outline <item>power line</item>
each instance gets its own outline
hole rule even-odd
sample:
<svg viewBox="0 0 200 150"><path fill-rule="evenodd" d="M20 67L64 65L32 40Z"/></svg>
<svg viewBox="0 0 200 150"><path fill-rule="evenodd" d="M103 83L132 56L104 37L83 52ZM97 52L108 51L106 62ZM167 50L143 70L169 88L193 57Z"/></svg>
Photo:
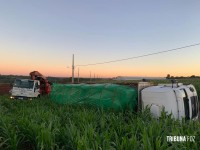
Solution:
<svg viewBox="0 0 200 150"><path fill-rule="evenodd" d="M105 64L117 62L121 61L125 61L127 60L140 58L149 56L153 55L162 54L160 53L165 53L173 51L177 51L178 50L187 48L196 46L200 45L200 43L196 43L196 44L189 45L181 47L171 49L157 52L153 53L151 53L143 55L137 56L126 58L120 59L109 61L95 63L82 65L75 65L78 66L89 66L96 65Z"/></svg>

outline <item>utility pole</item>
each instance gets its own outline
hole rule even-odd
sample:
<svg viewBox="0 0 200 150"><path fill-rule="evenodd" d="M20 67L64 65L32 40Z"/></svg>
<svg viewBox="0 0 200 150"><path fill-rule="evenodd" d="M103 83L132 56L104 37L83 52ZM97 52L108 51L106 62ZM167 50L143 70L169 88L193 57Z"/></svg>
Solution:
<svg viewBox="0 0 200 150"><path fill-rule="evenodd" d="M72 62L72 84L74 84L74 55L73 53Z"/></svg>
<svg viewBox="0 0 200 150"><path fill-rule="evenodd" d="M79 82L79 67L78 69L78 84Z"/></svg>

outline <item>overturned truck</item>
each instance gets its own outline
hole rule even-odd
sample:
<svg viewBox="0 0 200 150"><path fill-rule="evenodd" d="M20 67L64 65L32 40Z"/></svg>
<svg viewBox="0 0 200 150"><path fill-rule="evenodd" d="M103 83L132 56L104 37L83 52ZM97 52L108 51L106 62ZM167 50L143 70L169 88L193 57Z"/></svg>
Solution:
<svg viewBox="0 0 200 150"><path fill-rule="evenodd" d="M51 96L52 101L62 104L83 105L88 105L100 108L111 109L117 111L129 110L132 111L138 111L148 106L151 112L154 117L158 117L161 115L161 111L164 110L169 114L171 113L174 118L182 120L182 118L189 119L197 119L198 117L199 109L198 98L196 90L193 85L184 85L180 83L165 84L161 84L156 86L152 86L151 82L140 82L137 84L120 85L116 84L58 84L54 84L52 89Z"/></svg>

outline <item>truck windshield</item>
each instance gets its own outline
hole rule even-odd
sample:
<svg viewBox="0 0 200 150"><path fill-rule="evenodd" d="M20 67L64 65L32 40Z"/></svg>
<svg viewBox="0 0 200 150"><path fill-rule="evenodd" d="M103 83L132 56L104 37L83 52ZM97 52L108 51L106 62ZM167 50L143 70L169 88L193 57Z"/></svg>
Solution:
<svg viewBox="0 0 200 150"><path fill-rule="evenodd" d="M32 90L34 83L34 81L28 80L24 80L16 79L14 83L14 87L25 88L31 88Z"/></svg>

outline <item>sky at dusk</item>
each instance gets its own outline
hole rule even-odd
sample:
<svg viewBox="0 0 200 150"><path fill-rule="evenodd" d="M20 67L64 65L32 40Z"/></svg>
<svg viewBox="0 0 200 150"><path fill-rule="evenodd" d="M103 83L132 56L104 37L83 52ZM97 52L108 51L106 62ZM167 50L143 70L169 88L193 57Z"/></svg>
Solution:
<svg viewBox="0 0 200 150"><path fill-rule="evenodd" d="M139 1L133 0L38 0L26 1L28 0L2 0L0 3L0 74L27 75L32 71L37 70L46 76L58 76L67 77L71 76L72 54L75 56L75 65L80 65L103 62L126 58L139 56L193 44L200 43L200 0L168 0L164 1L158 0L141 0ZM175 76L183 76L200 75L200 46L196 46L166 53L145 57L112 63L92 66L85 66L79 67L81 77L87 77L91 74L100 77L133 76L147 76L164 77L168 74ZM77 75L78 66L75 69L75 75Z"/></svg>

